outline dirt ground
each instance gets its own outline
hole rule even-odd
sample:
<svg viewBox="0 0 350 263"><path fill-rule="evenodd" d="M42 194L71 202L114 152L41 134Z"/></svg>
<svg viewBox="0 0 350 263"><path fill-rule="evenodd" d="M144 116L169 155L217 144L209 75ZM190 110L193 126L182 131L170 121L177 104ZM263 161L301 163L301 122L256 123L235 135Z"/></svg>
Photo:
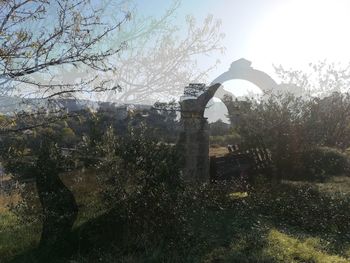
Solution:
<svg viewBox="0 0 350 263"><path fill-rule="evenodd" d="M225 147L210 147L209 151L209 155L210 157L214 156L219 157L223 156L229 153L228 149Z"/></svg>

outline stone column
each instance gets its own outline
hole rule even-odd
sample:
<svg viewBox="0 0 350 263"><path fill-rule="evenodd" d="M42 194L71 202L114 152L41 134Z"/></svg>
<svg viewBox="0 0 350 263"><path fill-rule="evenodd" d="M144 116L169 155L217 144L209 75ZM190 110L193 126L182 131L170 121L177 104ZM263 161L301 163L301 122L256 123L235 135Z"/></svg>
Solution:
<svg viewBox="0 0 350 263"><path fill-rule="evenodd" d="M184 167L183 171L185 180L195 182L209 182L209 131L207 119L203 117L205 111L197 104L196 100L187 100L181 102L181 116L183 128L180 141L184 154Z"/></svg>

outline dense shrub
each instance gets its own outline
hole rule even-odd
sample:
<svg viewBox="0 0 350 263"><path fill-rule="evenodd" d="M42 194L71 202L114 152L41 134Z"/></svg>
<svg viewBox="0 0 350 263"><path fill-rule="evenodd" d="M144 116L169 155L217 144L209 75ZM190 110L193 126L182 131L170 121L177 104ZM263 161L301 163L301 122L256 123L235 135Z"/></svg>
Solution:
<svg viewBox="0 0 350 263"><path fill-rule="evenodd" d="M321 179L331 175L338 175L346 172L348 168L349 162L348 156L336 149L327 147L317 147L315 149L303 152L301 156L301 172L309 178L305 179Z"/></svg>
<svg viewBox="0 0 350 263"><path fill-rule="evenodd" d="M126 136L116 137L111 129L107 133L100 148L103 159L99 165L99 177L103 191L103 199L108 209L118 209L127 222L129 230L133 233L129 241L142 248L161 246L162 240L175 240L167 244L181 244L180 240L184 237L184 218L182 214L183 199L183 184L180 171L181 160L176 147L164 143L160 143L151 131L145 128L131 128Z"/></svg>
<svg viewBox="0 0 350 263"><path fill-rule="evenodd" d="M335 93L322 99L313 97L305 98L297 97L291 94L281 95L271 95L263 98L259 101L249 100L240 108L239 117L239 125L237 129L242 139L242 145L248 148L265 147L269 150L272 160L280 179L286 178L291 179L299 177L315 177L318 172L320 177L327 173L332 175L342 173L346 168L347 162L345 156L336 150L332 150L329 148L344 150L349 147L350 129L350 113L348 109L350 106L350 94ZM303 173L311 173L310 176L306 174L300 176L301 171Z"/></svg>
<svg viewBox="0 0 350 263"><path fill-rule="evenodd" d="M231 125L224 122L220 119L215 122L209 124L210 134L212 136L223 136L229 133Z"/></svg>
<svg viewBox="0 0 350 263"><path fill-rule="evenodd" d="M298 185L300 184L281 184L279 185L265 185L256 190L255 194L250 196L248 202L260 213L274 218L274 224L283 226L288 225L293 226L308 232L322 234L327 234L331 233L339 239L349 240L350 223L349 219L350 215L348 207L350 203L350 198L340 193L322 193L310 184Z"/></svg>

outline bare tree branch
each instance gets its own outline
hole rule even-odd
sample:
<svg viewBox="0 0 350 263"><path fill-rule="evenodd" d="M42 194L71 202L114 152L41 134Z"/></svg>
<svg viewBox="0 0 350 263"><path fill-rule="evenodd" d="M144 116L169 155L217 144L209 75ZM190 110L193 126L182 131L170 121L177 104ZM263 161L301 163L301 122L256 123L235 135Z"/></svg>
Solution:
<svg viewBox="0 0 350 263"><path fill-rule="evenodd" d="M92 3L88 0L62 0L58 1L36 0L10 0L0 4L0 47L0 78L7 86L22 87L21 84L29 84L28 78L37 79L39 75L48 77L59 65L86 65L95 70L109 71L110 67L104 62L109 56L117 54L125 47L124 43L117 45L106 45L106 38L116 31L130 19L130 13L121 9L116 11L118 15L114 17L104 17L103 9L99 7L97 3ZM52 84L47 82L30 81L32 85L39 90ZM120 0L110 0L109 4L124 3ZM71 92L71 83L66 83L67 89Z"/></svg>

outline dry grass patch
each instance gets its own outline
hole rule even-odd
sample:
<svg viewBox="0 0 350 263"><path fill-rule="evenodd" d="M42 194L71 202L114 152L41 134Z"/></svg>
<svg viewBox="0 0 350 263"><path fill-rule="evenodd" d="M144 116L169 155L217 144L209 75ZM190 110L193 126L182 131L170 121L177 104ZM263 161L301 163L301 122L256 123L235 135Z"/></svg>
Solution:
<svg viewBox="0 0 350 263"><path fill-rule="evenodd" d="M223 156L229 153L228 149L225 147L221 147L221 146L219 147L210 147L209 152L209 156L214 156L218 157Z"/></svg>

